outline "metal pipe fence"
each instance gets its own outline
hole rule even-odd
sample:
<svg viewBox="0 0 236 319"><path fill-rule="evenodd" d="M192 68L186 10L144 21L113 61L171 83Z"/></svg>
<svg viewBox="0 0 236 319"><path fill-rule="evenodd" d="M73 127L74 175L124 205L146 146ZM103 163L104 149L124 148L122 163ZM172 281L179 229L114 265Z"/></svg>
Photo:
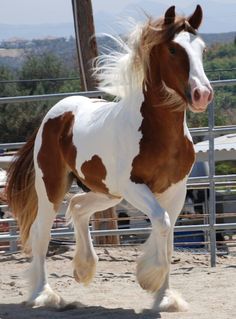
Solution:
<svg viewBox="0 0 236 319"><path fill-rule="evenodd" d="M119 235L119 236L123 235L127 235L150 234L152 228L150 227L140 228L118 229L96 230L91 230L90 232L92 236L102 236ZM201 224L197 225L193 225L175 226L174 231L179 232L188 231L209 230L210 224ZM51 231L51 238L70 237L74 237L74 231L72 231L68 228L64 227L59 231L56 229ZM231 229L236 230L236 223L232 224L232 223L219 223L213 225L214 230L227 230ZM18 233L16 231L13 235L10 231L8 234L1 234L0 241L16 241L20 238ZM15 223L14 219L4 219L0 222L5 222L10 224Z"/></svg>
<svg viewBox="0 0 236 319"><path fill-rule="evenodd" d="M236 229L236 223L216 223L216 197L215 190L216 186L231 185L236 185L236 174L232 175L225 175L215 176L214 139L215 135L230 133L236 133L236 125L225 126L221 127L215 127L214 122L214 102L209 105L208 111L209 123L209 128L193 128L189 130L193 136L199 136L208 135L209 139L209 176L195 177L188 178L188 188L209 188L210 194L208 209L209 209L209 223L197 225L175 226L175 232L192 231L208 231L210 234L210 243L211 265L213 268L216 264L216 231L219 230ZM35 101L59 99L69 96L80 95L91 97L102 97L105 93L97 91L91 92L77 92L69 93L49 94L33 96L8 97L0 98L0 104L11 103L18 103ZM91 230L91 236L97 236L124 235L137 234L149 234L151 230L151 227L146 227L144 228L140 228L100 230ZM19 235L10 230L9 234L4 234L0 235L0 242L3 241L15 242L19 237ZM64 229L60 232L52 231L52 237L70 237L74 236L74 232L68 229ZM236 79L231 80L222 80L212 81L211 84L215 87L227 85L236 85ZM11 149L16 149L22 146L25 143L8 143L6 144L0 144L0 148ZM0 220L0 222L14 223L14 219L8 219L6 220ZM16 249L16 246L11 245L11 249Z"/></svg>
<svg viewBox="0 0 236 319"><path fill-rule="evenodd" d="M104 96L104 92L98 91L91 91L87 92L79 92L61 93L53 94L33 95L26 96L6 97L1 97L0 100L0 104L20 103L27 102L39 101L48 100L60 99L71 96L85 96L91 98L98 98Z"/></svg>

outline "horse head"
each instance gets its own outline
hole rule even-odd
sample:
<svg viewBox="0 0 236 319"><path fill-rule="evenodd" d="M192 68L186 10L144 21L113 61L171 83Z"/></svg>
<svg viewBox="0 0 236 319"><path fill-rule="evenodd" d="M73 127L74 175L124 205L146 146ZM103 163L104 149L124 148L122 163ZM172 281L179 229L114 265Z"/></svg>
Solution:
<svg viewBox="0 0 236 319"><path fill-rule="evenodd" d="M143 35L144 42L148 43L148 45L155 43L150 50L149 69L147 78L147 82L151 82L151 86L157 87L161 84L162 88L165 92L162 96L167 97L169 92L169 97L172 96L172 100L170 104L177 105L187 108L194 112L202 112L206 110L207 106L213 99L213 90L203 68L203 54L205 50L205 45L203 41L198 35L197 31L202 21L203 14L200 6L198 5L194 13L188 18L176 16L174 6L170 7L166 12L164 16L161 20L153 21L149 23L149 35L147 30L145 35Z"/></svg>

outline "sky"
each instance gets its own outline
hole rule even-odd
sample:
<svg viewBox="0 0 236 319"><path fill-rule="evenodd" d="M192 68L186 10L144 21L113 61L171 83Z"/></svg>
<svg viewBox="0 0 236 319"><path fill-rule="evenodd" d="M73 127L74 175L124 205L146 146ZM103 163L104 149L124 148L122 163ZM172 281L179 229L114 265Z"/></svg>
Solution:
<svg viewBox="0 0 236 319"><path fill-rule="evenodd" d="M194 10L196 4L198 3L203 6L205 13L205 19L210 25L205 24L209 29L209 33L215 30L219 33L221 29L223 32L236 31L236 22L233 24L236 20L235 16L236 10L236 0L191 0L122 0L92 0L94 14L98 20L101 19L104 14L112 16L112 19L120 17L124 14L124 10L136 10L144 9L151 2L155 4L159 16L170 5L176 4L177 12L189 14ZM26 24L71 23L73 18L72 15L71 0L0 0L0 24ZM158 6L162 9L160 13L158 11ZM207 32L205 28L203 32Z"/></svg>

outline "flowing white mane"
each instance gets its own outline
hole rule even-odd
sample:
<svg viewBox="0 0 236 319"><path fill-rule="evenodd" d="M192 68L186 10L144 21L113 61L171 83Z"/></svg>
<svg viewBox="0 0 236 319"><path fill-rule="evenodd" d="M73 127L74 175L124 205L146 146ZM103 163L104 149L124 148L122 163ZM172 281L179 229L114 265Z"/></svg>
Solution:
<svg viewBox="0 0 236 319"><path fill-rule="evenodd" d="M119 98L127 96L130 92L134 92L141 89L144 82L147 78L147 71L150 66L150 53L153 47L163 42L170 41L176 33L189 28L189 24L184 17L178 16L173 24L167 25L163 23L163 18L156 20L149 18L145 24L136 24L136 25L125 43L121 38L108 35L118 46L122 52L109 52L109 54L103 54L95 59L94 73L100 84L98 88L107 93L114 95Z"/></svg>
<svg viewBox="0 0 236 319"><path fill-rule="evenodd" d="M144 78L144 73L143 66L141 62L138 58L137 52L139 51L141 35L143 30L143 25L137 25L133 32L130 35L127 42L126 42L119 37L112 36L106 34L106 36L113 40L120 50L116 52L112 51L107 54L103 54L96 58L94 62L94 74L99 82L99 89L105 92L115 96L121 98L125 97L131 90L134 91L141 88Z"/></svg>

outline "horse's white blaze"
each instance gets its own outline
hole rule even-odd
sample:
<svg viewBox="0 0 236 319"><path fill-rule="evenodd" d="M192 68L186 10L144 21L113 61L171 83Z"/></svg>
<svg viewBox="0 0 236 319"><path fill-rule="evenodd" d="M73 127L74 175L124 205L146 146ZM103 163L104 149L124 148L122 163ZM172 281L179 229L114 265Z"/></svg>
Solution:
<svg viewBox="0 0 236 319"><path fill-rule="evenodd" d="M187 53L189 58L190 66L189 82L192 88L196 87L197 86L210 86L209 80L208 79L205 74L203 67L202 58L202 54L205 47L205 45L203 41L197 36L192 35L188 32L180 32L180 33L176 35L174 41L183 47Z"/></svg>

